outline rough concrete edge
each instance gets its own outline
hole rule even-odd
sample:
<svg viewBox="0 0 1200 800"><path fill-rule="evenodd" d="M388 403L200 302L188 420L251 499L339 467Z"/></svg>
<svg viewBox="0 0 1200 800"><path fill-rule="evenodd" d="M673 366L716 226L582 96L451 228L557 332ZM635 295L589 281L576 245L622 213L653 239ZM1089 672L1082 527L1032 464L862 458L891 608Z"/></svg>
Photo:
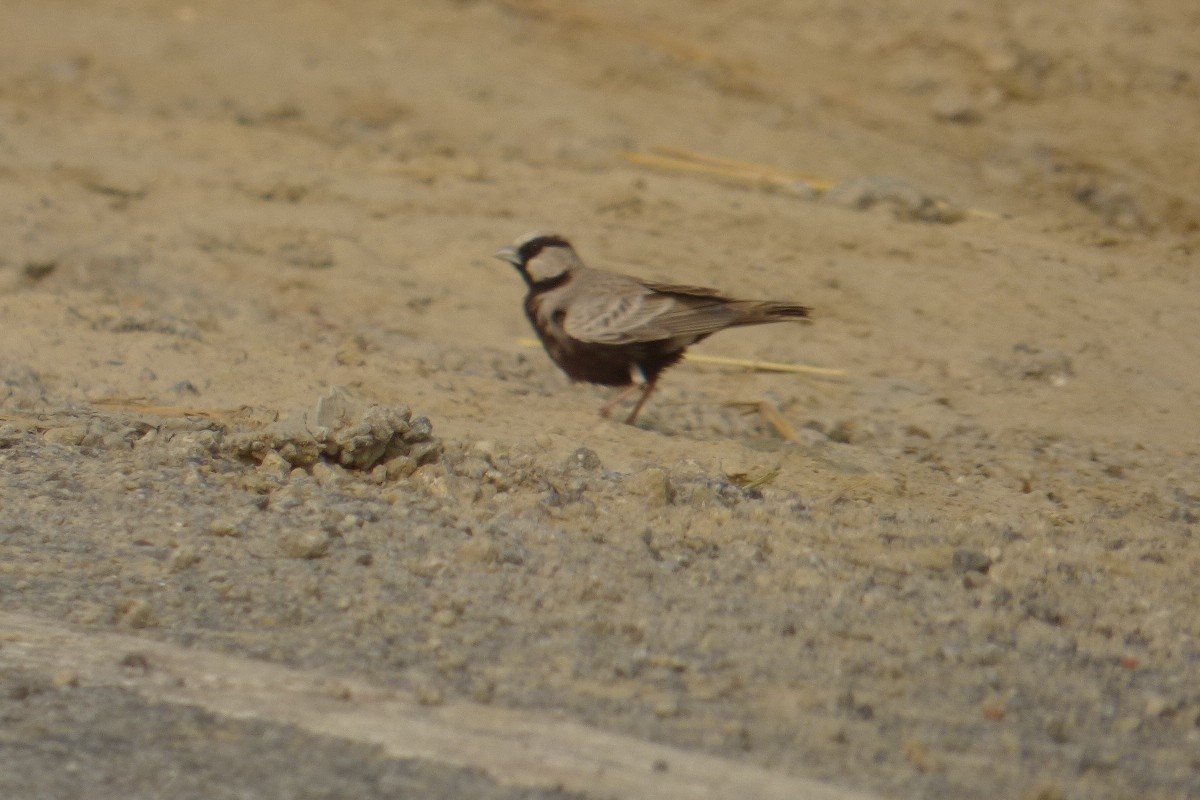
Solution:
<svg viewBox="0 0 1200 800"><path fill-rule="evenodd" d="M78 630L52 620L0 611L0 667L30 671L62 683L126 688L149 700L197 706L228 717L294 725L312 733L378 745L393 758L422 759L482 771L504 785L568 790L591 796L655 800L754 798L761 800L871 800L868 795L719 758L597 730L553 714L539 714L462 702L428 706L404 693L313 670L300 670L121 634Z"/></svg>

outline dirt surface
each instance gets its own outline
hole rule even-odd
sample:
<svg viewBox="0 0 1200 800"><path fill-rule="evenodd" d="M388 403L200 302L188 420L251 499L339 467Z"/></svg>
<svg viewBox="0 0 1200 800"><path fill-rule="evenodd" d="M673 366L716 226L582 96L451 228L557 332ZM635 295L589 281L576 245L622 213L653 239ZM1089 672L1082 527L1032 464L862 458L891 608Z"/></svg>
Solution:
<svg viewBox="0 0 1200 800"><path fill-rule="evenodd" d="M371 681L435 706L460 701L551 714L613 732L885 797L1060 798L1200 796L1200 337L1197 250L1200 246L1200 12L1186 0L980 4L946 1L557 4L520 0L414 3L6 1L0 12L0 596L4 610ZM558 796L556 786L499 786L490 775L385 757L359 743L142 700L118 689L20 671L5 676L0 762L5 797L127 797L167 775L185 796L290 796ZM844 379L680 364L633 428L598 418L603 391L571 385L526 338L520 279L489 253L536 227L566 233L589 262L645 276L812 304L816 323L721 333L697 352L846 370ZM810 184L758 183L630 161L664 146L815 176ZM137 767L126 781L72 782L64 762L101 770L98 747Z"/></svg>
<svg viewBox="0 0 1200 800"><path fill-rule="evenodd" d="M468 797L483 800L572 800L574 796L559 792L522 790L498 786L480 773L417 761L382 758L378 749L335 738L320 738L288 726L220 717L199 709L147 702L136 694L109 687L83 688L70 691L28 691L39 684L38 677L18 674L4 675L0 711L5 721L4 769L0 773L0 792L10 798L126 797L131 798L237 798L254 797L309 798Z"/></svg>

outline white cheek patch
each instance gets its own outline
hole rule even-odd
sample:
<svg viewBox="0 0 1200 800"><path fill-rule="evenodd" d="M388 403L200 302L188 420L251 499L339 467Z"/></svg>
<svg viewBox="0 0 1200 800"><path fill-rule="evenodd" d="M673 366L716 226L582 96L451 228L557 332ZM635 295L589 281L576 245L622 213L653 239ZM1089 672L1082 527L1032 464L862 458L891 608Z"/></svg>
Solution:
<svg viewBox="0 0 1200 800"><path fill-rule="evenodd" d="M526 268L529 275L533 282L538 283L554 279L559 277L567 271L561 264L552 263L547 259L542 259L536 258L527 263Z"/></svg>

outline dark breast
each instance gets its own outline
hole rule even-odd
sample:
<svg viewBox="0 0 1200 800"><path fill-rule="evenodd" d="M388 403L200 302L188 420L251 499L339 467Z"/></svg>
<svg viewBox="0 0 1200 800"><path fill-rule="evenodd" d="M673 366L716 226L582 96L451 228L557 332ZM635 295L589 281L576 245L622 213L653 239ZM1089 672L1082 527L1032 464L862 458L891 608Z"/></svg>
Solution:
<svg viewBox="0 0 1200 800"><path fill-rule="evenodd" d="M534 294L526 299L525 308L527 316L550 358L573 380L612 386L627 386L633 383L631 372L635 365L647 380L652 380L665 368L677 362L682 356L685 348L668 341L608 345L581 341L568 336L562 330L560 319L554 329L541 323L538 312L539 298Z"/></svg>

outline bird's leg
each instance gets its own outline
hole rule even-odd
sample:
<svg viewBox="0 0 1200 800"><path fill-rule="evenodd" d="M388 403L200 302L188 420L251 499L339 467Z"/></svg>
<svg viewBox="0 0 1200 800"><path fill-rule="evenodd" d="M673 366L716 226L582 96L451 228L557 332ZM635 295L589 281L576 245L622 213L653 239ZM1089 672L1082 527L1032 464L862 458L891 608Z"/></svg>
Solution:
<svg viewBox="0 0 1200 800"><path fill-rule="evenodd" d="M626 424L633 425L640 411L656 387L657 376L644 384L642 395L636 404L630 415L626 420Z"/></svg>
<svg viewBox="0 0 1200 800"><path fill-rule="evenodd" d="M619 391L608 401L604 405L600 411L601 416L605 418L610 417L614 409L634 392L638 390L641 386L635 383Z"/></svg>

